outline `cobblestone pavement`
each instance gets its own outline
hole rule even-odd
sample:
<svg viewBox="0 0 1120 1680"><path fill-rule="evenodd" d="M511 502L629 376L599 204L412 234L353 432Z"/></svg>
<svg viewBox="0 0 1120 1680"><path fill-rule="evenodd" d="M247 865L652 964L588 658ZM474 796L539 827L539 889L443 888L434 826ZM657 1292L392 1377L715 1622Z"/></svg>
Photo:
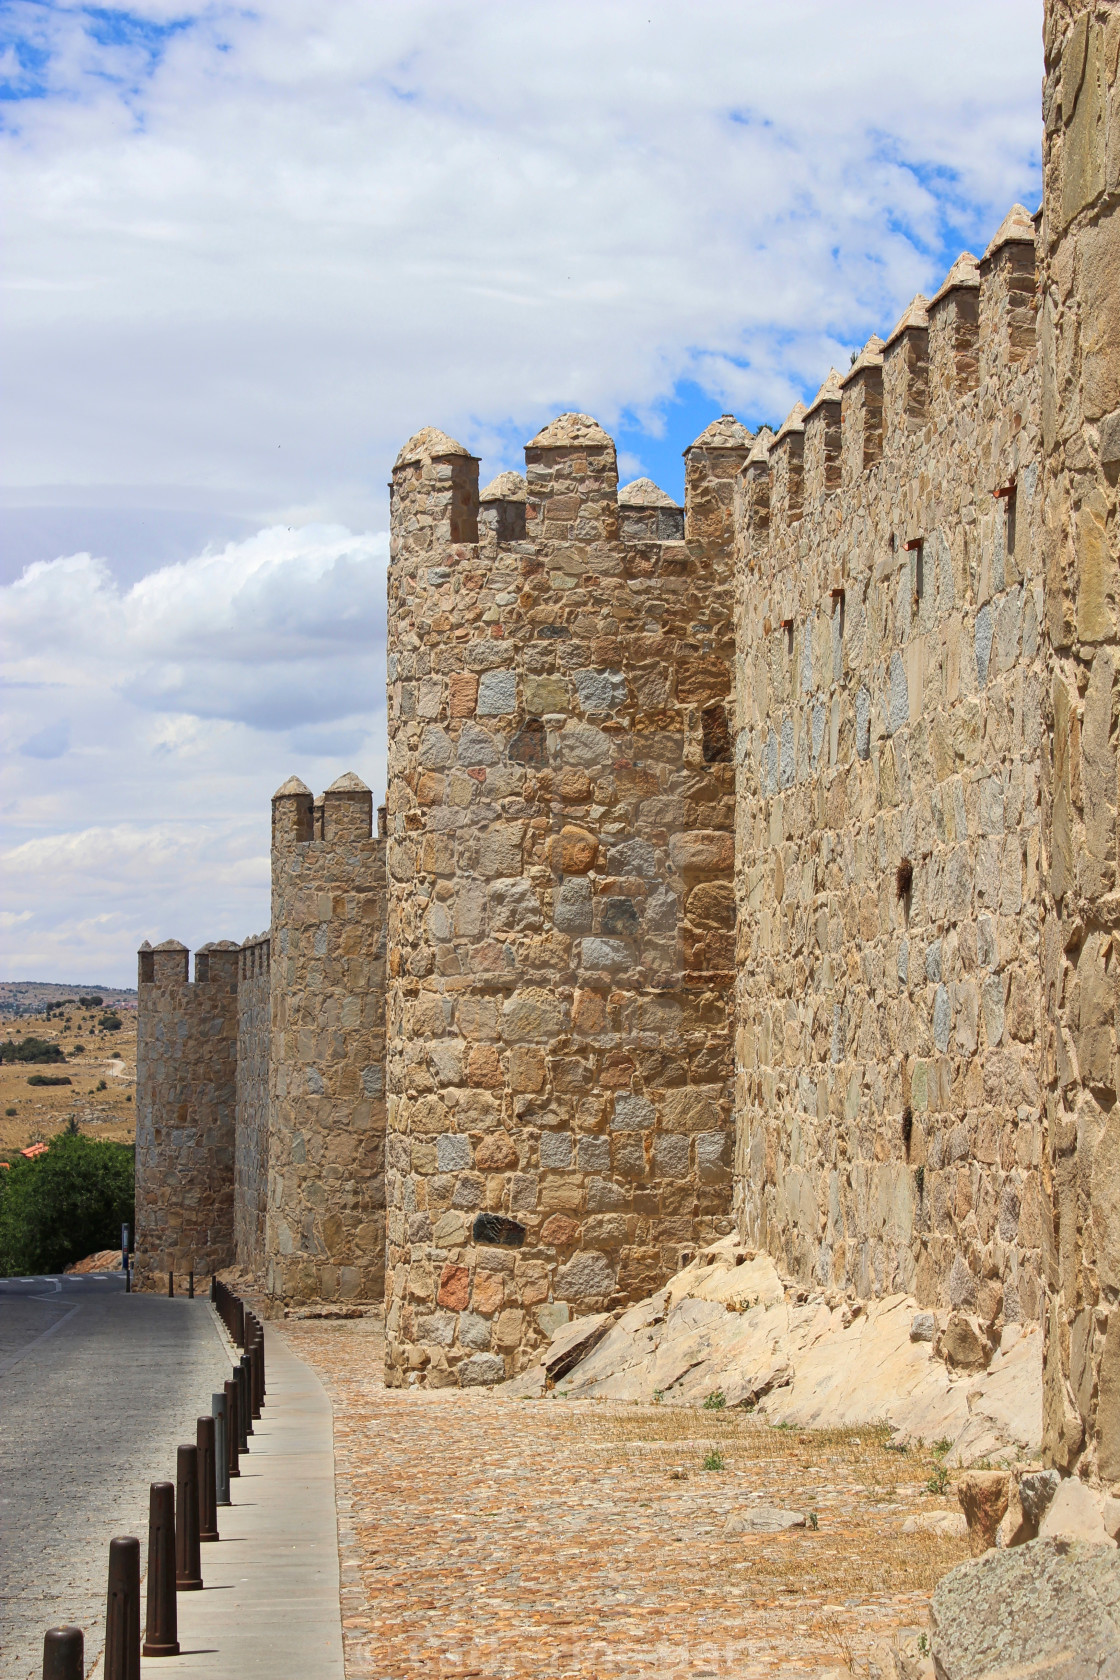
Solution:
<svg viewBox="0 0 1120 1680"><path fill-rule="evenodd" d="M0 1281L0 1670L7 1680L29 1680L41 1674L43 1632L52 1625L75 1623L85 1629L87 1658L98 1656L103 1642L108 1542L114 1534L135 1533L145 1545L150 1480L175 1478L175 1447L195 1438L195 1418L210 1409L210 1397L231 1371L208 1303L124 1293L121 1277L87 1278Z"/></svg>
<svg viewBox="0 0 1120 1680"><path fill-rule="evenodd" d="M740 1412L547 1401L506 1401L487 1391L386 1391L381 1381L381 1337L376 1322L287 1322L283 1329L294 1350L320 1373L333 1399L347 1680L412 1680L456 1676L599 1680L820 1675L831 1671L867 1673L867 1652L898 1629L922 1629L932 1585L968 1552L961 1539L900 1533L908 1514L955 1509L955 1498L928 1493L925 1481L942 1482L936 1453L892 1453L883 1431L805 1432L772 1428ZM727 1518L762 1504L814 1512L818 1525L786 1534L723 1536Z"/></svg>

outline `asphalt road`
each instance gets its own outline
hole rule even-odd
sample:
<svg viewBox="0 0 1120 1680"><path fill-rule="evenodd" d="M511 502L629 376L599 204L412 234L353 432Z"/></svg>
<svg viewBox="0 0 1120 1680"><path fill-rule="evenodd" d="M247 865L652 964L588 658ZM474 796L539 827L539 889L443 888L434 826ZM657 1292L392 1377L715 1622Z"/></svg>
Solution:
<svg viewBox="0 0 1120 1680"><path fill-rule="evenodd" d="M195 1419L210 1411L210 1397L230 1375L230 1360L207 1302L125 1293L121 1275L96 1276L0 1280L0 1671L7 1680L36 1680L41 1673L43 1632L51 1626L74 1622L85 1630L87 1660L100 1653L103 1643L108 1542L116 1534L136 1534L146 1551L148 1488L151 1480L175 1478L175 1447L195 1440Z"/></svg>

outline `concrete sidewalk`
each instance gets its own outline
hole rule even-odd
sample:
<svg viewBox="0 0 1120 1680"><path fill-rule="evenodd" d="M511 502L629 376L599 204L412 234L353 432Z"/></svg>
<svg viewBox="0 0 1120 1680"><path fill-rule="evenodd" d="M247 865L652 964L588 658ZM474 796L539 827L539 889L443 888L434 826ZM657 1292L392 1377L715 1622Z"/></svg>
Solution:
<svg viewBox="0 0 1120 1680"><path fill-rule="evenodd" d="M241 1477L231 1484L233 1505L217 1512L221 1541L202 1546L203 1591L178 1594L180 1658L142 1660L143 1680L312 1680L343 1680L332 1410L316 1374L291 1354L283 1337L266 1327L267 1397L262 1416L255 1424L249 1453L241 1458Z"/></svg>

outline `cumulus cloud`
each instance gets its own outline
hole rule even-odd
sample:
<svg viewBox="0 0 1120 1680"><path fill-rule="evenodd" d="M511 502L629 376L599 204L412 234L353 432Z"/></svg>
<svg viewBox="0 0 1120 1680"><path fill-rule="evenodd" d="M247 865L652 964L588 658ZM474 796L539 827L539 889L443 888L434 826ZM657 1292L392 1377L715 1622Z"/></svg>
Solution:
<svg viewBox="0 0 1120 1680"><path fill-rule="evenodd" d="M22 484L206 485L230 512L380 525L386 472L398 444L422 423L441 423L485 454L484 470L517 463L520 443L557 409L575 404L651 443L682 382L695 382L707 403L774 420L870 330L887 326L915 290L935 282L961 242L982 242L1014 197L1037 192L1041 6L1019 0L949 0L923 9L887 0L715 3L477 3L272 0L268 6L19 6L9 6L22 65L2 144L8 270L10 473Z"/></svg>
<svg viewBox="0 0 1120 1680"><path fill-rule="evenodd" d="M175 936L195 945L210 937L241 937L268 922L269 795L295 767L319 788L353 767L379 792L384 782L384 613L386 539L326 528L271 529L120 588L106 563L85 553L35 565L0 593L8 764L3 805L8 843L1 859L10 915L3 960L9 976L39 973L122 980L141 938Z"/></svg>
<svg viewBox="0 0 1120 1680"><path fill-rule="evenodd" d="M881 0L691 0L367 4L369 0L275 0L255 9L223 0L9 0L0 19L0 197L5 224L0 558L4 628L8 974L127 980L139 938L174 934L189 943L258 929L267 917L268 795L293 768L319 788L352 766L379 792L384 777L383 638L385 482L398 444L424 423L440 424L481 455L483 477L522 462L522 442L561 408L590 410L617 434L626 478L648 474L679 495L681 449L722 409L775 422L872 331L889 327L914 292L935 285L963 244L979 251L1011 201L1038 202L1040 0L943 0L934 8Z"/></svg>

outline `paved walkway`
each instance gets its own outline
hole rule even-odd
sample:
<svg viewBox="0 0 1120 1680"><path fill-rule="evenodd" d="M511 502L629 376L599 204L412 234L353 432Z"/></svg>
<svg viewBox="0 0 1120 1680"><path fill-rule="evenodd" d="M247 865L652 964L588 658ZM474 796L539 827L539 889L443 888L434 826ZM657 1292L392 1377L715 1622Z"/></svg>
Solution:
<svg viewBox="0 0 1120 1680"><path fill-rule="evenodd" d="M884 1430L817 1432L777 1429L742 1412L570 1401L510 1401L486 1391L384 1389L379 1325L367 1320L285 1323L283 1335L324 1377L334 1405L344 1637L348 1680L698 1680L804 1680L891 1671L874 1647L903 1628L922 1629L931 1588L943 1572L968 1554L966 1541L903 1530L906 1519L954 1509L956 1500L927 1493L932 1454L888 1452ZM815 1521L785 1533L733 1531L764 1506L811 1513Z"/></svg>
<svg viewBox="0 0 1120 1680"><path fill-rule="evenodd" d="M90 1657L99 1652L103 1639L109 1538L120 1533L146 1534L149 1481L174 1477L176 1446L195 1439L195 1418L210 1409L210 1395L229 1376L230 1366L213 1314L206 1301L124 1293L119 1275L0 1280L0 1671L6 1680L27 1680L41 1675L43 1633L51 1626L69 1622L84 1627Z"/></svg>
<svg viewBox="0 0 1120 1680"><path fill-rule="evenodd" d="M284 1339L266 1326L267 1400L232 1490L233 1505L217 1512L221 1541L202 1546L203 1592L178 1594L180 1658L143 1661L143 1680L336 1680L343 1680L331 1405L317 1376L290 1352Z"/></svg>

